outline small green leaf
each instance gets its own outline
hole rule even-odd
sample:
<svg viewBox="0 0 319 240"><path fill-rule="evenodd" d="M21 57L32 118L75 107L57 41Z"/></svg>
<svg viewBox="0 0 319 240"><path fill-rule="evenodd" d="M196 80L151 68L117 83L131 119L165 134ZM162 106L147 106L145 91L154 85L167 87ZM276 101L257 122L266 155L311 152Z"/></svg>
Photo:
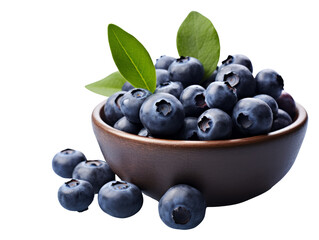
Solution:
<svg viewBox="0 0 319 240"><path fill-rule="evenodd" d="M126 32L122 29L114 24L110 24L108 27L108 38L111 51L114 61L119 71L125 79L129 82L135 87L143 88L148 90L154 93L156 86L156 77L155 68L151 58L149 54L142 44L133 36Z"/></svg>
<svg viewBox="0 0 319 240"><path fill-rule="evenodd" d="M120 91L123 85L126 81L126 80L119 72L115 72L113 73L99 81L86 85L85 87L89 90L98 94L105 96L110 96L114 93Z"/></svg>
<svg viewBox="0 0 319 240"><path fill-rule="evenodd" d="M204 67L205 72L204 79L208 78L213 72L216 68L219 60L220 52L220 47L219 38L216 30L210 20L199 13L192 10L183 22L180 27L177 34L177 46L178 52L180 56L189 56L194 57L201 61Z"/></svg>

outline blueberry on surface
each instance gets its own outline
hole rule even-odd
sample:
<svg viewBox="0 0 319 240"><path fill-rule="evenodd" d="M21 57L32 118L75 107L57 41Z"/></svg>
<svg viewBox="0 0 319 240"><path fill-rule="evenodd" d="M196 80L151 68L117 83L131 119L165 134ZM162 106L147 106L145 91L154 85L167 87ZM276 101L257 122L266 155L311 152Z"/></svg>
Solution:
<svg viewBox="0 0 319 240"><path fill-rule="evenodd" d="M105 161L99 160L88 160L78 164L74 169L72 176L72 178L77 179L84 180L90 182L93 188L95 193L98 193L101 187L108 182L113 180L115 179L115 175L109 166Z"/></svg>
<svg viewBox="0 0 319 240"><path fill-rule="evenodd" d="M156 93L147 98L144 102L140 109L140 118L143 125L152 136L157 137L163 137L170 136L178 132L181 128L183 124L184 118L184 112L183 107L180 101L174 96L170 94L164 93Z"/></svg>
<svg viewBox="0 0 319 240"><path fill-rule="evenodd" d="M182 83L184 88L185 88L190 85L197 84L199 84L203 78L204 74L204 69L202 64L198 59L191 57L179 57L181 58L175 60L170 66L168 69L168 71L170 75L170 80L173 81L177 81Z"/></svg>
<svg viewBox="0 0 319 240"><path fill-rule="evenodd" d="M252 74L247 67L244 66L239 64L229 64L219 70L216 76L215 81L221 81L228 82L230 86L236 89L237 98L240 99L247 97L251 97L255 95L256 91L256 82Z"/></svg>
<svg viewBox="0 0 319 240"><path fill-rule="evenodd" d="M256 98L257 98L264 101L265 102L266 102L271 109L273 113L273 118L275 119L277 117L278 111L278 105L275 99L269 95L265 94L259 94L253 97Z"/></svg>
<svg viewBox="0 0 319 240"><path fill-rule="evenodd" d="M169 72L167 70L163 69L156 69L156 86L160 86L159 85L164 83L170 81L169 76Z"/></svg>
<svg viewBox="0 0 319 240"><path fill-rule="evenodd" d="M197 118L195 117L185 117L183 126L179 132L178 131L176 139L181 140L199 140L197 130Z"/></svg>
<svg viewBox="0 0 319 240"><path fill-rule="evenodd" d="M228 55L228 57L224 60L222 61L222 65L219 67L222 68L230 64L239 64L244 66L248 68L251 73L253 72L253 67L251 61L247 56L240 54L237 54L233 55Z"/></svg>
<svg viewBox="0 0 319 240"><path fill-rule="evenodd" d="M176 58L164 55L159 58L157 60L156 58L155 69L165 69L167 70L171 64L173 62L177 59Z"/></svg>
<svg viewBox="0 0 319 240"><path fill-rule="evenodd" d="M257 94L266 94L271 96L275 99L276 99L280 96L284 86L284 81L282 77L275 71L271 69L266 69L259 71L255 78L256 80L256 88Z"/></svg>
<svg viewBox="0 0 319 240"><path fill-rule="evenodd" d="M121 89L123 91L128 91L134 88L134 86L130 83L126 81L123 85Z"/></svg>
<svg viewBox="0 0 319 240"><path fill-rule="evenodd" d="M232 133L232 121L230 116L225 112L219 109L215 108L207 110L199 116L197 124L197 131L199 139L204 140L219 140L226 139L230 137Z"/></svg>
<svg viewBox="0 0 319 240"><path fill-rule="evenodd" d="M154 93L167 93L172 95L176 97L177 98L179 98L181 93L184 89L182 84L181 82L177 82L167 81L169 82L164 82L157 86L157 87Z"/></svg>
<svg viewBox="0 0 319 240"><path fill-rule="evenodd" d="M91 204L94 198L94 191L92 186L89 182L82 180L72 179L61 186L58 191L58 199L61 205L66 209L72 211L76 211L81 212L87 210L89 205Z"/></svg>
<svg viewBox="0 0 319 240"><path fill-rule="evenodd" d="M292 122L292 120L289 114L283 110L282 109L278 109L278 114L276 118L275 118L273 122L271 131L275 131L283 128L291 124Z"/></svg>
<svg viewBox="0 0 319 240"><path fill-rule="evenodd" d="M79 163L87 160L85 156L82 152L75 150L67 148L59 152L53 157L52 162L52 167L55 173L60 176L64 178L71 178L74 169Z"/></svg>
<svg viewBox="0 0 319 240"><path fill-rule="evenodd" d="M137 213L141 208L143 204L143 198L141 190L135 185L131 183L124 181L111 181L104 185L100 190L98 194L98 202L101 209L106 213L114 217L123 218L129 217Z"/></svg>
<svg viewBox="0 0 319 240"><path fill-rule="evenodd" d="M140 107L146 98L152 94L151 92L145 89L139 88L134 88L124 94L120 102L120 108L122 112L127 119L128 120L133 123L140 123L139 115L139 111Z"/></svg>
<svg viewBox="0 0 319 240"><path fill-rule="evenodd" d="M230 86L231 85L227 82L212 82L207 88L204 93L205 95L205 100L209 108L218 108L224 111L229 112L230 112L236 103L237 102L237 98L236 89Z"/></svg>
<svg viewBox="0 0 319 240"><path fill-rule="evenodd" d="M104 106L104 114L105 118L104 119L107 124L111 126L113 126L115 123L117 121L122 117L124 116L120 108L120 102L123 96L126 92L127 91L119 91L110 96L107 100Z"/></svg>
<svg viewBox="0 0 319 240"><path fill-rule="evenodd" d="M182 91L182 92L179 99L183 106L185 114L185 116L190 116L197 117L207 109L208 109L205 99L205 97L204 93L205 89L202 86L198 85L190 85Z"/></svg>
<svg viewBox="0 0 319 240"><path fill-rule="evenodd" d="M292 119L294 119L296 114L296 105L295 101L291 95L287 92L284 89L281 94L276 100L277 103L279 108L283 110L289 114Z"/></svg>
<svg viewBox="0 0 319 240"><path fill-rule="evenodd" d="M162 196L159 202L158 208L160 217L163 222L168 226L175 229L189 229L193 228L197 226L201 223L205 216L206 208L206 202L201 192L194 188L188 185L183 184L179 184L172 187Z"/></svg>
<svg viewBox="0 0 319 240"><path fill-rule="evenodd" d="M233 111L232 117L234 124L235 128L245 135L250 136L268 133L271 129L272 124L273 120L273 114L271 108L263 101L259 99L255 98L245 98L238 101L236 105L234 106Z"/></svg>
<svg viewBox="0 0 319 240"><path fill-rule="evenodd" d="M141 129L142 128L141 124L131 123L125 116L121 118L114 124L114 126L113 127L118 130L120 130L129 133L133 134L137 134Z"/></svg>

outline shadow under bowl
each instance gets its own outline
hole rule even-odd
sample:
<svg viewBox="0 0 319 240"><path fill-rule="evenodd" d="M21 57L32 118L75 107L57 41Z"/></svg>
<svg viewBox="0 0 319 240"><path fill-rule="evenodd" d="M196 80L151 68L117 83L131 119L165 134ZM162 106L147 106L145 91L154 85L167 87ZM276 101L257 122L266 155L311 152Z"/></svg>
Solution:
<svg viewBox="0 0 319 240"><path fill-rule="evenodd" d="M181 183L191 185L202 192L206 200L208 206L223 206L242 202L266 192L285 176L294 163L306 133L308 118L306 110L297 102L297 115L291 125L268 134L238 139L206 141L186 141L149 138L131 134L115 129L104 122L104 109L105 100L94 109L92 116L92 123L94 132L103 155L105 159L115 173L122 179L137 185L147 195L157 200L172 186Z"/></svg>

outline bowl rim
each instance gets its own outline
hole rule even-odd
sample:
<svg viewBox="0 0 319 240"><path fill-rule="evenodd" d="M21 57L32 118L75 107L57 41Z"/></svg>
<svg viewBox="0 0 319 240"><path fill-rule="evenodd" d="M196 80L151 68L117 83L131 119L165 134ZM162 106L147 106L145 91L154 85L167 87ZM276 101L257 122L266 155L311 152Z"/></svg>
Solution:
<svg viewBox="0 0 319 240"><path fill-rule="evenodd" d="M303 106L296 102L296 116L292 123L286 127L266 134L255 136L242 138L221 140L211 140L207 141L199 140L177 140L154 138L150 138L129 133L124 132L116 129L104 122L102 118L101 114L103 114L105 104L107 99L98 104L94 109L91 116L92 124L97 126L112 135L123 140L127 140L134 141L138 142L142 144L153 144L160 145L171 146L179 148L222 148L233 147L252 144L269 141L279 138L283 136L291 134L297 131L301 128L307 123L308 119L308 114Z"/></svg>

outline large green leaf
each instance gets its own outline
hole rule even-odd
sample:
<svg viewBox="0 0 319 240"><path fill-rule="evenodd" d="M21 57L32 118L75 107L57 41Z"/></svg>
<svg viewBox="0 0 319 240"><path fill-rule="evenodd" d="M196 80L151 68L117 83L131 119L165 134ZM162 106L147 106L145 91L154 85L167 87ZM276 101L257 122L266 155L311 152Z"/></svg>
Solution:
<svg viewBox="0 0 319 240"><path fill-rule="evenodd" d="M119 71L125 79L129 82L135 87L143 88L148 90L154 93L156 86L156 77L155 68L151 58L149 54L142 44L133 36L114 24L110 24L108 27L108 35L109 43L112 55L115 63Z"/></svg>
<svg viewBox="0 0 319 240"><path fill-rule="evenodd" d="M220 47L219 38L216 30L210 20L199 13L192 10L183 22L180 27L177 34L177 46L178 52L180 56L189 56L194 57L201 61L204 67L205 72L204 79L208 78L213 72L216 68L219 60L220 52Z"/></svg>

